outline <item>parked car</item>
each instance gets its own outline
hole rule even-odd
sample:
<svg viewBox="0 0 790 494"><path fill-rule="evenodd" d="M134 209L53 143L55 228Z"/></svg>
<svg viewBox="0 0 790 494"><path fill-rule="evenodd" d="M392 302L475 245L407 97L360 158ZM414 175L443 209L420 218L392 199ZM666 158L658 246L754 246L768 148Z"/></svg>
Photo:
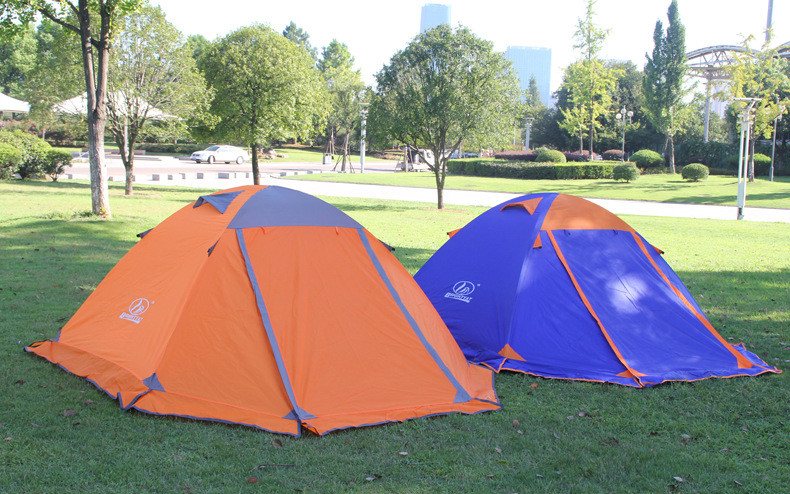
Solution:
<svg viewBox="0 0 790 494"><path fill-rule="evenodd" d="M205 162L211 164L215 162L222 162L229 163L233 162L240 164L249 159L248 153L243 149L234 146L224 145L213 145L204 150L193 153L190 158L198 163Z"/></svg>

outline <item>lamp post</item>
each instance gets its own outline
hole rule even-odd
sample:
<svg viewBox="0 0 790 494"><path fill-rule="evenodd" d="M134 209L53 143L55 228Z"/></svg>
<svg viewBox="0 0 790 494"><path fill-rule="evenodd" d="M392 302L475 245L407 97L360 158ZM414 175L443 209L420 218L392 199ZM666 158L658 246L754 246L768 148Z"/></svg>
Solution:
<svg viewBox="0 0 790 494"><path fill-rule="evenodd" d="M752 118L751 112L755 104L761 100L761 98L735 98L734 101L744 103L744 106L739 123L741 125L738 175L737 208L738 208L737 219L741 221L744 217L744 212L746 192L746 183L748 179L746 168L748 165L748 158L749 148L748 144L751 132Z"/></svg>
<svg viewBox="0 0 790 494"><path fill-rule="evenodd" d="M622 109L616 115L616 119L622 122L622 154L621 159L624 163L625 159L625 153L624 149L625 145L625 138L626 118L628 119L628 123L631 123L634 112L627 109L625 104Z"/></svg>
<svg viewBox="0 0 790 494"><path fill-rule="evenodd" d="M527 117L526 120L526 124L525 145L525 149L527 152L530 148L531 127L534 120L534 118L532 117Z"/></svg>
<svg viewBox="0 0 790 494"><path fill-rule="evenodd" d="M364 173L365 158L366 144L366 122L368 111L369 103L365 102L361 102L359 103L361 115L361 131L360 154L360 173Z"/></svg>

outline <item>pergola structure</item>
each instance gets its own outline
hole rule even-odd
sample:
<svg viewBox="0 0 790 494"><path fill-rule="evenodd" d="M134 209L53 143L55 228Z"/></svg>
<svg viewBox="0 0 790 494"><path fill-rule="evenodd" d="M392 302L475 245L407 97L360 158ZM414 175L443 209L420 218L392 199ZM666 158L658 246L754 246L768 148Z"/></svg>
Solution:
<svg viewBox="0 0 790 494"><path fill-rule="evenodd" d="M735 55L739 53L748 53L753 51L737 45L717 45L689 51L686 55L689 75L706 79L706 99L704 121L704 141L708 143L710 107L712 88L714 84L729 81L728 68L735 63ZM779 57L790 58L790 42L781 45L778 49Z"/></svg>

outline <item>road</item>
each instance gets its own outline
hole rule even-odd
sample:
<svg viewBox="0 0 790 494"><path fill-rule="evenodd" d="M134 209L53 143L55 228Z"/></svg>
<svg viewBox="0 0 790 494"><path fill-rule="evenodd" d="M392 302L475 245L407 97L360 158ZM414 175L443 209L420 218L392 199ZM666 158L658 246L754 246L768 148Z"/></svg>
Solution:
<svg viewBox="0 0 790 494"><path fill-rule="evenodd" d="M436 203L436 193L435 189L318 181L282 180L281 177L295 174L332 173L334 165L311 163L265 162L261 161L262 184L277 185L305 192L314 195L368 198L387 200L399 200ZM223 189L252 183L250 164L196 164L184 158L146 156L135 159L135 184L162 185ZM666 203L644 201L586 198L616 214L733 220L737 219L737 207L730 206ZM510 193L445 189L444 194L445 204L491 207L521 195ZM749 208L748 198L743 220L752 221L790 223L790 209ZM118 157L108 159L108 175L112 181L125 181L125 171ZM74 163L62 179L89 179L88 163ZM366 162L365 173L394 173L394 162ZM359 171L357 162L354 170Z"/></svg>

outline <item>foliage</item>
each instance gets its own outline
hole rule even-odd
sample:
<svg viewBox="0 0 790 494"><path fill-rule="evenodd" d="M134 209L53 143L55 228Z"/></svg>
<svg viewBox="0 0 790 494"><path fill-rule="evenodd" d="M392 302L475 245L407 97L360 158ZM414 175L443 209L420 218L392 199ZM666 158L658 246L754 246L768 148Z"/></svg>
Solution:
<svg viewBox="0 0 790 494"><path fill-rule="evenodd" d="M731 81L729 88L732 98L761 98L753 107L753 125L749 143L748 177L751 182L756 174L754 158L756 142L759 138L768 138L772 136L774 119L787 112L790 102L790 65L785 58L778 56L778 47L769 47L770 40L766 42L759 51L752 50L749 45L753 38L747 37L743 43L746 53L736 54L735 63L730 66L729 74ZM736 101L732 104L740 114L746 103Z"/></svg>
<svg viewBox="0 0 790 494"><path fill-rule="evenodd" d="M210 111L220 119L215 127L205 129L203 137L211 137L217 141L244 142L252 148L253 183L259 184L258 148L273 141L307 137L324 124L328 111L328 98L319 74L309 53L263 24L241 28L214 42L200 60L199 66L208 84L216 92Z"/></svg>
<svg viewBox="0 0 790 494"><path fill-rule="evenodd" d="M642 149L631 155L630 160L636 164L639 168L644 169L664 166L665 162L664 158L658 153L652 150Z"/></svg>
<svg viewBox="0 0 790 494"><path fill-rule="evenodd" d="M203 54L210 45L210 41L206 37L201 34L187 36L186 43L186 49L191 55L196 64L199 61Z"/></svg>
<svg viewBox="0 0 790 494"><path fill-rule="evenodd" d="M74 34L63 26L45 17L38 26L36 32L37 49L34 67L29 74L28 80L25 86L25 98L32 105L28 117L30 121L34 122L41 138L47 138L49 132L56 129L62 134L67 128L72 134L78 132L74 127L80 127L83 134L87 131L84 116L64 116L55 114L54 109L55 104L73 97L84 91L85 86L80 49L73 41Z"/></svg>
<svg viewBox="0 0 790 494"><path fill-rule="evenodd" d="M600 28L594 24L594 10L595 0L588 0L584 19L579 18L577 30L574 35L576 40L575 48L581 52L582 58L569 66L564 74L564 82L568 88L570 101L572 108L562 111L564 119L563 127L571 136L584 125L587 129L589 141L588 149L592 154L595 131L602 126L598 120L608 110L612 101L611 97L619 71L606 66L598 56L609 31Z"/></svg>
<svg viewBox="0 0 790 494"><path fill-rule="evenodd" d="M564 163L567 161L565 156L562 152L555 150L545 149L539 152L535 160L537 162L543 162Z"/></svg>
<svg viewBox="0 0 790 494"><path fill-rule="evenodd" d="M638 179L640 175L639 171L635 164L630 162L613 166L613 170L612 177L615 180L622 180L626 182L630 182Z"/></svg>
<svg viewBox="0 0 790 494"><path fill-rule="evenodd" d="M580 162L591 161L590 156L590 151L585 150L581 152L563 152L567 162ZM593 159L596 159L597 154L593 154Z"/></svg>
<svg viewBox="0 0 790 494"><path fill-rule="evenodd" d="M611 149L604 151L601 155L604 160L615 161L623 161L624 155L622 149Z"/></svg>
<svg viewBox="0 0 790 494"><path fill-rule="evenodd" d="M726 167L728 158L733 154L737 154L737 149L732 145L720 142L706 142L699 140L691 140L680 143L676 148L676 163L681 166L696 162L704 164L710 167Z"/></svg>
<svg viewBox="0 0 790 494"><path fill-rule="evenodd" d="M502 151L494 154L494 158L501 160L517 161L528 162L534 162L539 154L535 152L522 151Z"/></svg>
<svg viewBox="0 0 790 494"><path fill-rule="evenodd" d="M298 46L306 50L313 60L317 60L317 49L312 46L309 40L309 35L303 28L298 27L292 20L282 33L285 38L293 42Z"/></svg>
<svg viewBox="0 0 790 494"><path fill-rule="evenodd" d="M70 166L72 159L72 155L70 152L59 149L50 149L46 154L44 163L42 167L42 172L48 176L49 176L52 181L57 181L58 178L68 166Z"/></svg>
<svg viewBox="0 0 790 494"><path fill-rule="evenodd" d="M46 162L46 156L51 147L45 141L25 132L19 130L9 131L0 130L0 142L14 147L20 152L21 158L15 172L19 174L22 179L38 176L43 173L43 168Z"/></svg>
<svg viewBox="0 0 790 494"><path fill-rule="evenodd" d="M377 89L371 107L371 127L388 142L394 140L418 149L431 149L437 161L432 167L437 190L437 203L439 210L444 206L442 193L445 181L447 157L459 149L462 142L497 147L506 143L518 111L519 92L517 79L508 60L500 53L494 51L492 43L476 37L468 28L460 27L454 30L444 24L416 36L406 48L396 53L385 67L376 75Z"/></svg>
<svg viewBox="0 0 790 494"><path fill-rule="evenodd" d="M708 167L700 163L692 163L685 166L681 169L681 175L684 180L696 182L708 179L709 171Z"/></svg>
<svg viewBox="0 0 790 494"><path fill-rule="evenodd" d="M648 56L645 67L643 88L645 109L653 125L666 136L669 146L669 164L671 171L675 173L674 144L674 137L684 120L681 115L682 99L685 94L683 87L683 81L686 71L685 27L681 24L678 13L677 0L672 0L668 10L669 24L665 34L661 21L657 20L654 32L654 46L652 57Z"/></svg>
<svg viewBox="0 0 790 494"><path fill-rule="evenodd" d="M7 142L0 142L0 180L9 179L16 170L22 160L22 153L17 147Z"/></svg>
<svg viewBox="0 0 790 494"><path fill-rule="evenodd" d="M192 55L181 34L176 27L167 21L161 8L146 5L137 12L124 17L118 24L119 33L111 59L113 69L110 73L109 87L110 91L107 104L109 129L120 151L122 161L126 170L126 195L132 194L132 177L134 165L134 150L146 123L153 119L163 120L198 119L206 112L212 92L207 91L204 79L197 69Z"/></svg>
<svg viewBox="0 0 790 494"><path fill-rule="evenodd" d="M35 29L31 26L27 26L5 39L0 39L0 92L19 98L24 96L24 89L29 78L29 74L33 69L36 57L36 44Z"/></svg>
<svg viewBox="0 0 790 494"><path fill-rule="evenodd" d="M461 159L448 161L448 171L453 174L460 175L469 175L483 177L496 177L526 179L548 179L552 180L569 179L600 179L612 177L613 163L556 164L550 163L535 163L523 164L487 159Z"/></svg>
<svg viewBox="0 0 790 494"><path fill-rule="evenodd" d="M322 56L317 65L325 80L330 100L331 108L328 120L330 145L329 152L334 155L334 136L338 133L344 134L343 155L343 165L348 160L350 135L360 117L360 109L359 104L365 87L362 81L360 71L353 69L354 60L345 44L339 43L336 39L332 41L323 51Z"/></svg>

